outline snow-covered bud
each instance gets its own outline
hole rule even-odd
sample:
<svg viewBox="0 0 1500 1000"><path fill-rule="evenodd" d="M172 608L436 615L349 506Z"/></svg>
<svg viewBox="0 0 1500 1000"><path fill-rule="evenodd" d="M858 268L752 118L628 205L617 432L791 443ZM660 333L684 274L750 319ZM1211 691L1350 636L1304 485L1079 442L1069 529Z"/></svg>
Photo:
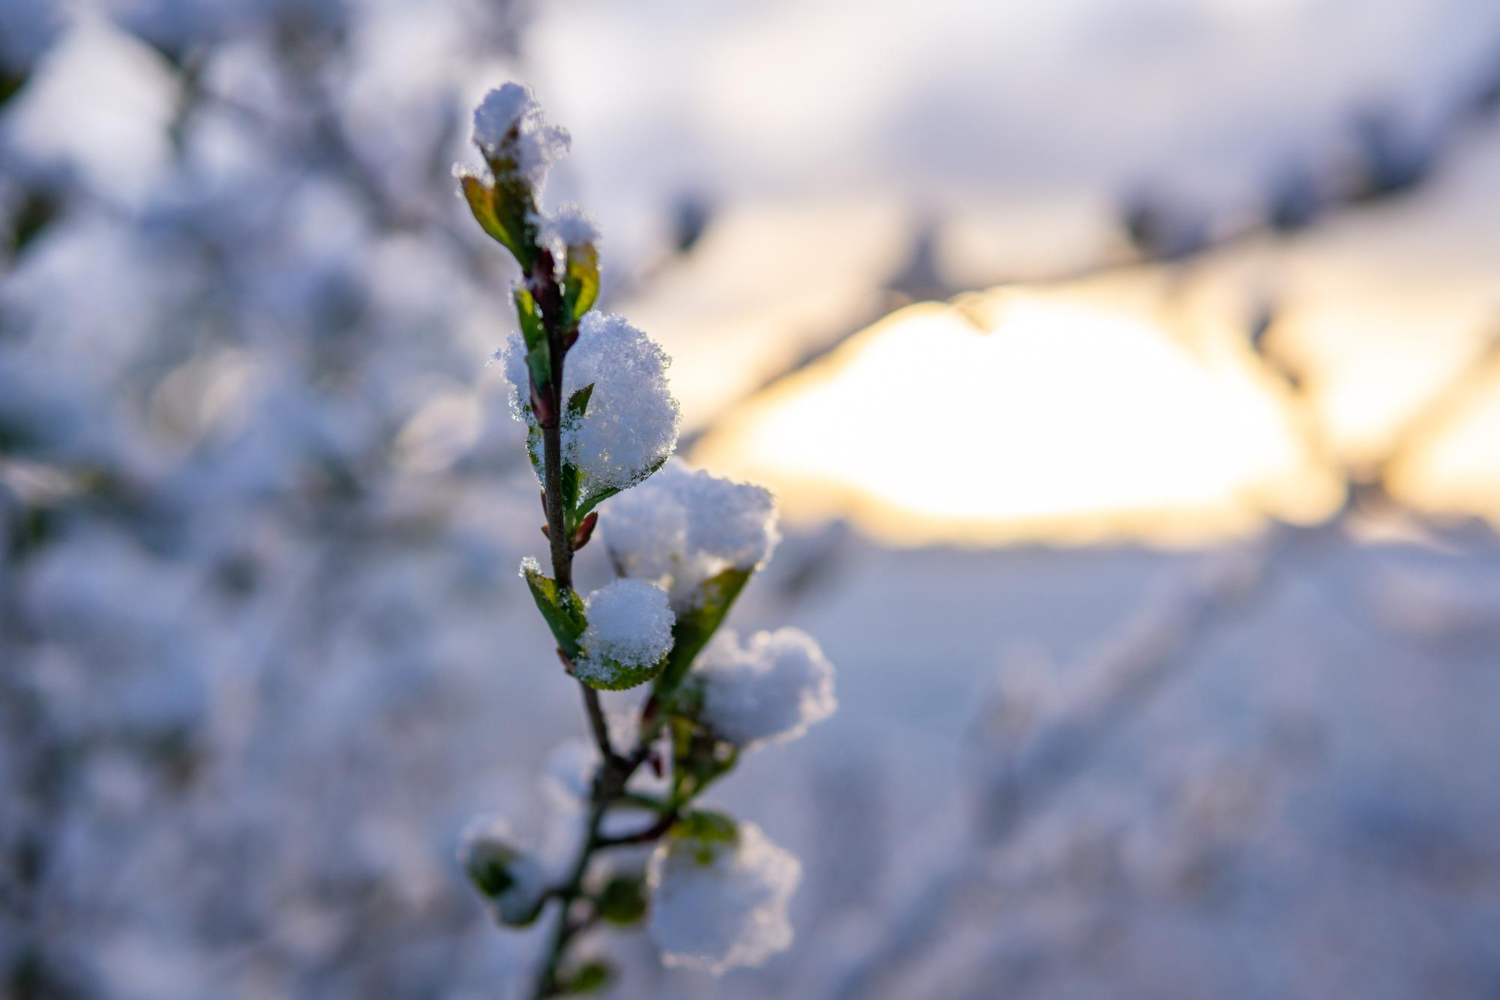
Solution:
<svg viewBox="0 0 1500 1000"><path fill-rule="evenodd" d="M569 318L576 321L588 311L597 299L600 281L597 245L599 234L596 222L577 205L566 204L544 222L542 236L544 244L550 247L557 260L563 263L564 311Z"/></svg>
<svg viewBox="0 0 1500 1000"><path fill-rule="evenodd" d="M571 139L566 129L546 122L542 110L530 89L514 82L508 82L489 92L474 112L472 141L498 176L503 170L514 169L527 179L534 191L540 189L552 164L568 151Z"/></svg>
<svg viewBox="0 0 1500 1000"><path fill-rule="evenodd" d="M578 341L567 355L561 398L571 401L579 391L593 385L582 413L571 407L561 416L563 460L578 471L581 504L639 484L665 461L675 446L680 422L680 408L667 386L666 370L671 361L662 348L619 316L590 312L580 322ZM526 346L519 332L510 336L500 355L512 387L511 402L518 419L537 426L537 416L530 402L522 404L530 385Z"/></svg>
<svg viewBox="0 0 1500 1000"><path fill-rule="evenodd" d="M487 170L478 173L460 165L455 171L474 218L485 232L509 249L526 274L540 261L537 199L551 165L568 150L570 139L565 129L547 123L529 89L512 82L489 92L474 113L473 142L483 156Z"/></svg>
<svg viewBox="0 0 1500 1000"><path fill-rule="evenodd" d="M718 477L674 459L638 488L612 501L604 541L615 561L629 576L653 581L667 589L678 613L694 606L702 583L729 568L752 571L765 563L779 540L775 497L763 488Z"/></svg>
<svg viewBox="0 0 1500 1000"><path fill-rule="evenodd" d="M787 913L789 901L801 878L801 865L794 856L769 840L755 823L743 822L726 830L716 825L682 824L658 845L648 867L648 880L652 893L648 929L666 964L701 969L717 975L731 967L755 965L789 946L794 935Z"/></svg>
<svg viewBox="0 0 1500 1000"><path fill-rule="evenodd" d="M507 825L501 817L485 816L472 821L462 834L459 859L470 880L487 899L497 922L511 926L524 926L533 922L539 914L544 900L545 878L541 868L535 860L512 846Z"/></svg>
<svg viewBox="0 0 1500 1000"><path fill-rule="evenodd" d="M600 236L596 220L575 203L565 203L553 214L547 217L544 228L545 238L556 247L566 250L591 247L599 241Z"/></svg>
<svg viewBox="0 0 1500 1000"><path fill-rule="evenodd" d="M633 687L653 678L673 643L672 627L675 620L664 591L649 582L620 579L592 592L585 601L586 628L580 639L581 655L575 660L574 675L594 687L613 690Z"/></svg>
<svg viewBox="0 0 1500 1000"><path fill-rule="evenodd" d="M815 640L796 628L783 628L773 632L758 632L743 644L732 630L719 631L704 649L685 682L701 701L700 720L719 738L744 750L770 743L785 742L801 736L809 726L830 717L838 706L834 693L834 670Z"/></svg>

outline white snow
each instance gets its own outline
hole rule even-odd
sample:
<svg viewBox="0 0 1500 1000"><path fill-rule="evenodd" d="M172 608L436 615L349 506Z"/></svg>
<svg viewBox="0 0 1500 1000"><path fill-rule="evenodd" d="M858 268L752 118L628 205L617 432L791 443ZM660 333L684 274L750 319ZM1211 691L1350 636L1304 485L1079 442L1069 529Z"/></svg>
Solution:
<svg viewBox="0 0 1500 1000"><path fill-rule="evenodd" d="M796 628L781 628L773 632L759 632L742 644L734 630L722 629L700 655L688 680L703 692L703 719L717 735L743 749L796 739L811 725L826 719L838 708L834 692L834 671L815 639Z"/></svg>
<svg viewBox="0 0 1500 1000"><path fill-rule="evenodd" d="M659 844L652 856L647 874L652 893L648 932L662 951L665 965L700 969L718 975L734 966L756 965L790 945L793 934L786 907L801 878L801 864L792 854L769 840L755 823L741 821L734 844L673 837Z"/></svg>
<svg viewBox="0 0 1500 1000"><path fill-rule="evenodd" d="M580 206L574 203L565 203L545 219L544 238L546 242L560 244L565 247L579 246L596 243L600 237L597 220Z"/></svg>
<svg viewBox="0 0 1500 1000"><path fill-rule="evenodd" d="M507 83L489 92L474 111L472 141L490 159L510 157L536 190L541 189L552 164L568 151L571 140L567 129L547 123L530 89L513 82Z"/></svg>
<svg viewBox="0 0 1500 1000"><path fill-rule="evenodd" d="M582 652L575 665L578 676L612 686L620 677L620 668L643 668L656 663L670 650L673 642L672 629L675 619L665 592L653 584L640 580L618 579L590 593L585 601L588 626L580 641Z"/></svg>
<svg viewBox="0 0 1500 1000"><path fill-rule="evenodd" d="M618 315L590 313L581 320L579 340L568 353L564 372L565 397L591 383L595 386L584 418L563 424L563 441L566 457L580 469L583 496L604 488L626 488L643 480L652 467L669 456L675 446L680 422L679 406L667 387L666 370L671 361L659 345Z"/></svg>
<svg viewBox="0 0 1500 1000"><path fill-rule="evenodd" d="M675 449L681 412L667 385L666 370L671 361L659 345L618 315L590 313L580 323L579 338L566 356L563 382L565 399L588 384L595 386L583 418L565 418L561 434L565 459L579 468L582 497L607 489L623 489L640 482ZM532 424L524 341L515 332L497 356L510 380L512 407L518 418Z"/></svg>
<svg viewBox="0 0 1500 1000"><path fill-rule="evenodd" d="M699 584L730 566L752 570L767 561L780 537L776 527L776 498L764 488L719 477L674 460L636 489L613 500L601 521L605 542L614 560L629 576L652 580L668 590L678 611L691 604Z"/></svg>
<svg viewBox="0 0 1500 1000"><path fill-rule="evenodd" d="M500 87L490 90L474 111L472 141L482 149L489 150L498 147L512 129L517 127L523 117L530 113L537 113L539 109L529 88L513 82L507 82Z"/></svg>
<svg viewBox="0 0 1500 1000"><path fill-rule="evenodd" d="M167 183L173 152L165 134L177 99L176 82L150 46L101 17L84 15L53 43L27 83L5 107L6 177L20 177L23 165L54 178L74 177L114 203L142 206L161 183ZM17 40L24 46L30 35L45 45L46 24L20 25ZM0 49L12 48L10 11L0 21Z"/></svg>

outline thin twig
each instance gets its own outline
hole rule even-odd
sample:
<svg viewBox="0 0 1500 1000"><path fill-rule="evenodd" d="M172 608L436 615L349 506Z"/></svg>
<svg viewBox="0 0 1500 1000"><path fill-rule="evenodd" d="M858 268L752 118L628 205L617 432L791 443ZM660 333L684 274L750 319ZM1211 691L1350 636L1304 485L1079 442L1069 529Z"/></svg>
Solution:
<svg viewBox="0 0 1500 1000"><path fill-rule="evenodd" d="M621 846L639 845L653 842L667 833L678 818L676 810L669 810L650 826L634 833L610 837L600 837L596 839L596 847L600 849Z"/></svg>
<svg viewBox="0 0 1500 1000"><path fill-rule="evenodd" d="M592 734L604 760L616 766L620 764L621 758L614 752L607 729L607 725L597 691L586 684L580 682L581 691Z"/></svg>
<svg viewBox="0 0 1500 1000"><path fill-rule="evenodd" d="M569 917L573 902L582 895L582 885L590 859L598 841L599 831L607 805L604 801L595 801L591 806L581 849L574 862L567 882L554 893L560 900L560 908L546 956L535 982L534 1000L544 1000L561 992L558 975L561 963L569 943L586 924L582 922L575 922Z"/></svg>
<svg viewBox="0 0 1500 1000"><path fill-rule="evenodd" d="M606 813L614 803L623 802L639 807L650 802L639 797L626 796L625 786L638 767L649 757L651 744L660 728L655 698L649 699L643 708L638 745L625 757L614 751L598 691L579 680L581 694L592 737L602 758L591 783L589 820L567 881L551 893L560 903L556 923L536 981L535 998L556 996L563 987L558 977L570 943L593 921L572 917L573 903L584 896L583 884L595 852L622 843L648 844L665 834L677 817L674 809L667 812L653 825L625 838L602 838L599 831ZM563 315L563 295L557 281L552 253L542 248L526 281L544 322L551 362L551 382L535 391L545 395L547 418L543 423L543 448L544 504L554 581L559 588L572 589L572 536L563 503L560 414L566 402L562 387L569 319Z"/></svg>

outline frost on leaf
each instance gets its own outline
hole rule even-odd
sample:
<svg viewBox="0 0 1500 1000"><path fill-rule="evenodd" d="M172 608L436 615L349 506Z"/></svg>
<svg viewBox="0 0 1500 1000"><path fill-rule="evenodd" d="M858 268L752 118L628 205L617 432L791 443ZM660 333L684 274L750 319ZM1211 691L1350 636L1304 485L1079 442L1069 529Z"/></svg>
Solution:
<svg viewBox="0 0 1500 1000"><path fill-rule="evenodd" d="M669 457L676 443L680 421L680 407L669 391L665 372L671 360L660 346L619 316L589 312L580 322L578 339L565 358L562 398L569 399L585 386L594 385L585 414L565 414L561 432L564 461L577 468L582 502L623 490L645 479ZM511 405L518 418L535 425L530 408L526 347L519 332L511 335L498 357L511 384ZM539 434L534 447L542 445Z"/></svg>
<svg viewBox="0 0 1500 1000"><path fill-rule="evenodd" d="M474 112L472 140L490 162L510 160L535 189L541 189L552 164L568 151L571 137L565 128L547 123L530 89L511 81L490 91Z"/></svg>
<svg viewBox="0 0 1500 1000"><path fill-rule="evenodd" d="M629 688L653 677L673 643L672 628L675 619L664 590L646 581L619 579L593 592L586 599L587 626L580 640L581 652L575 663L575 675L592 686L607 689Z"/></svg>
<svg viewBox="0 0 1500 1000"><path fill-rule="evenodd" d="M605 542L614 560L628 576L654 581L667 590L678 613L693 605L701 584L728 568L752 570L766 562L778 541L775 497L763 488L718 477L674 460L640 487L612 501L604 527Z"/></svg>
<svg viewBox="0 0 1500 1000"><path fill-rule="evenodd" d="M793 934L786 909L801 878L801 865L794 856L768 839L756 824L742 821L733 836L727 838L672 835L657 846L650 862L647 879L652 891L648 932L663 953L664 964L699 969L719 975L730 967L756 965L790 945Z"/></svg>
<svg viewBox="0 0 1500 1000"><path fill-rule="evenodd" d="M716 736L744 750L769 743L790 741L802 735L809 726L830 717L838 706L834 693L834 670L815 640L796 628L783 628L773 632L759 632L742 644L732 629L718 633L703 650L687 680L701 695L702 721Z"/></svg>
<svg viewBox="0 0 1500 1000"><path fill-rule="evenodd" d="M540 911L545 885L545 874L535 860L511 845L509 827L503 818L496 816L482 816L471 822L461 836L459 860L468 876L488 902L496 921L511 926L524 926L535 920Z"/></svg>

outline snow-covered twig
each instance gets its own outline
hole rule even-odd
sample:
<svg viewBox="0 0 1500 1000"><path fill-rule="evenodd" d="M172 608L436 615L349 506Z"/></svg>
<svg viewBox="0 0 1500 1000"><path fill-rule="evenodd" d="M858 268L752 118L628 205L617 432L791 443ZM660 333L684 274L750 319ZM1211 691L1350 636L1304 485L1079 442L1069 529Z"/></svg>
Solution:
<svg viewBox="0 0 1500 1000"><path fill-rule="evenodd" d="M630 924L645 916L667 963L718 971L759 961L791 944L786 905L800 878L799 863L752 825L696 805L703 791L734 768L740 753L796 736L834 710L832 669L811 637L787 628L742 643L718 627L752 574L768 559L777 539L770 493L667 462L678 436L678 406L666 388L666 353L622 318L591 311L599 290L598 234L592 221L574 206L545 214L538 199L549 165L569 146L567 132L547 122L528 89L508 84L491 92L474 113L474 142L485 162L484 172L460 171L462 190L481 228L514 255L523 277L512 293L520 327L498 355L512 387L512 406L528 429L527 449L542 489L551 576L534 559L523 562L522 575L557 644L558 658L580 687L596 760L584 793L586 811L575 849L562 873L553 874L512 844L504 822L481 823L465 841L463 864L502 924L529 925L555 900L556 911L534 984L535 998L595 989L613 974L603 960L573 954L580 936L602 922ZM573 556L593 539L603 509L609 519L602 529L618 579L584 597L573 589ZM617 748L598 692L653 685L640 707L633 747ZM617 871L600 886L603 851L655 844L648 873ZM621 833L606 827L619 807L657 814ZM631 786L647 763L667 783L664 797Z"/></svg>

